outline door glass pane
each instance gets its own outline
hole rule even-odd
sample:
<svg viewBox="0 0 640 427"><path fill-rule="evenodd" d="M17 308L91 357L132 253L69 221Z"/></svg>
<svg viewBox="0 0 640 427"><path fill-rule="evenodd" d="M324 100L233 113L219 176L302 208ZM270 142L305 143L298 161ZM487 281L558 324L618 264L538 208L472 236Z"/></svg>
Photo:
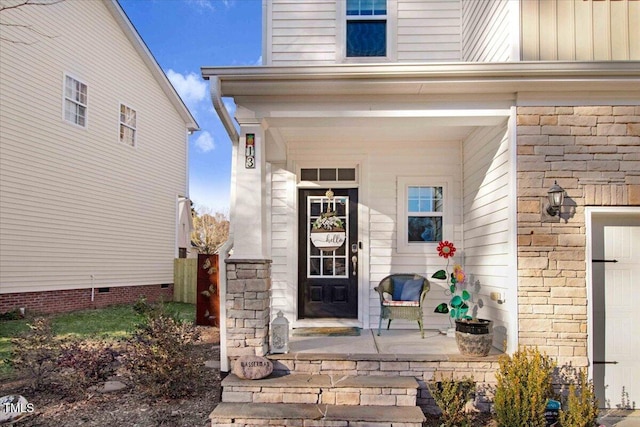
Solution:
<svg viewBox="0 0 640 427"><path fill-rule="evenodd" d="M348 231L349 223L349 201L348 197L342 196L337 196L330 200L324 196L309 196L307 199L307 227L308 249L307 251L308 265L307 277L345 278L349 276L348 265L348 249L350 245L347 232L345 243L335 250L331 251L324 251L317 248L311 242L311 232L313 224L320 215L329 211L335 211L337 217L341 219L344 225L345 230Z"/></svg>

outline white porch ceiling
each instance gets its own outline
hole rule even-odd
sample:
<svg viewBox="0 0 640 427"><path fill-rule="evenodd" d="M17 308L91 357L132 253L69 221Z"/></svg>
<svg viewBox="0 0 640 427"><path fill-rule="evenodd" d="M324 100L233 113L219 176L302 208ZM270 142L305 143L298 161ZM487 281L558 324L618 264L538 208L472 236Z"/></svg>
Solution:
<svg viewBox="0 0 640 427"><path fill-rule="evenodd" d="M270 129L276 129L283 142L311 142L324 143L333 141L398 142L462 141L479 126L495 126L505 120L506 115L474 116L459 116L445 115L440 117L318 117L311 118L273 117L265 119Z"/></svg>

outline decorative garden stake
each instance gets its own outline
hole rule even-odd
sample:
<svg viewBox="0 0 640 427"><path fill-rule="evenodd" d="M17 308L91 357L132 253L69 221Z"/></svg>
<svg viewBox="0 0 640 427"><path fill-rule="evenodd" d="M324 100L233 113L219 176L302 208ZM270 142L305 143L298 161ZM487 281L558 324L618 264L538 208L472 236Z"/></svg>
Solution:
<svg viewBox="0 0 640 427"><path fill-rule="evenodd" d="M449 274L449 266L450 258L454 256L456 249L453 243L448 241L441 241L438 245L437 250L439 256L445 258L447 262L445 269L436 271L431 277L435 279L443 280L447 280L451 283L446 291L445 289L445 295L451 295L451 300L447 303L443 302L436 307L434 312L443 314L450 313L450 319L458 320L463 318L472 319L467 314L469 307L467 303L471 297L470 293L465 289L458 294L458 284L464 283L466 276L461 266L457 264L454 265L453 272ZM447 335L454 335L452 330L450 334L447 330Z"/></svg>

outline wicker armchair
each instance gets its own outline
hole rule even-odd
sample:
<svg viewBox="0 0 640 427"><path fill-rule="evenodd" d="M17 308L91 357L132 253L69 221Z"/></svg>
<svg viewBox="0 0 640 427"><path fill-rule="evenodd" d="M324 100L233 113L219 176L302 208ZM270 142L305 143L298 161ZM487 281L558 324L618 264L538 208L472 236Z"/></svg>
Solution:
<svg viewBox="0 0 640 427"><path fill-rule="evenodd" d="M423 305L426 294L430 289L430 285L428 280L422 276L415 274L393 274L384 278L374 290L379 293L381 307L381 311L378 330L378 337L381 333L382 319L388 319L387 330L390 326L391 320L396 319L414 320L418 322L422 338L424 338L423 323ZM393 300L385 299L385 293L393 297L395 284L402 283L403 285L409 280L423 280L417 301L411 301Z"/></svg>

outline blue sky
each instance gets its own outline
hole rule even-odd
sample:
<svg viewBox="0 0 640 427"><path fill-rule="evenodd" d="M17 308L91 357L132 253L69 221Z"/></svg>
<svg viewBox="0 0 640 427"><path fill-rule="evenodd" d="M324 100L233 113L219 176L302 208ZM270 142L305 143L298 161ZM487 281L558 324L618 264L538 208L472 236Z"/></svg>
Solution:
<svg viewBox="0 0 640 427"><path fill-rule="evenodd" d="M231 143L211 104L208 83L201 78L200 66L236 66L257 65L261 64L261 0L118 0L121 6L188 107L202 129L190 137L190 195L196 206L228 214L231 158ZM227 102L228 108L233 110L233 102Z"/></svg>

